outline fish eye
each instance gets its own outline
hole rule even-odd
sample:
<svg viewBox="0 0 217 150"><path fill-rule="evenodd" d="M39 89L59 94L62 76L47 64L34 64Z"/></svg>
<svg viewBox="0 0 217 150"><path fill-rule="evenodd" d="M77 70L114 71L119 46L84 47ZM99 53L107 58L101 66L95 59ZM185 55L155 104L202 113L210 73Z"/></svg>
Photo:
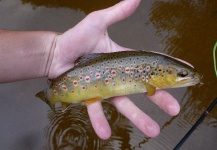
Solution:
<svg viewBox="0 0 217 150"><path fill-rule="evenodd" d="M187 70L183 70L177 73L179 74L176 74L180 77L186 77L188 75L188 71Z"/></svg>

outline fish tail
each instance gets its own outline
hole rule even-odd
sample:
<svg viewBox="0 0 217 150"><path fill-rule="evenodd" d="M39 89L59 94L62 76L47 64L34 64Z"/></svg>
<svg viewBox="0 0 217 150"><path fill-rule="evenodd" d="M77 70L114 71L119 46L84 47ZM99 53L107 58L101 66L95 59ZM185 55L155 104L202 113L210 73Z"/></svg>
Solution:
<svg viewBox="0 0 217 150"><path fill-rule="evenodd" d="M51 100L48 91L49 93L49 91L45 89L46 90L41 91L35 95L37 97L49 105L50 108L54 111L55 111L55 103L51 102Z"/></svg>

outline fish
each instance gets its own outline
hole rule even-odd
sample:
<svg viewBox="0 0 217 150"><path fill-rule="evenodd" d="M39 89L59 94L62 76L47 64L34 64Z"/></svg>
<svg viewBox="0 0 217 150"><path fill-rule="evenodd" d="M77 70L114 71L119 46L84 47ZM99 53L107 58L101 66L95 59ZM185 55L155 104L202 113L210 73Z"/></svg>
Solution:
<svg viewBox="0 0 217 150"><path fill-rule="evenodd" d="M195 85L201 82L202 75L196 71L192 65L174 57L163 54L150 51L135 51L124 51L108 53L93 53L79 57L74 63L74 67L70 69L55 79L48 79L49 83L49 87L46 89L36 94L36 96L49 105L51 109L55 111L55 104L59 101L62 105L62 109L65 110L71 103L81 103L85 105L89 105L97 101L117 96L148 92L146 93L151 96L155 94L156 90L161 89L185 87Z"/></svg>

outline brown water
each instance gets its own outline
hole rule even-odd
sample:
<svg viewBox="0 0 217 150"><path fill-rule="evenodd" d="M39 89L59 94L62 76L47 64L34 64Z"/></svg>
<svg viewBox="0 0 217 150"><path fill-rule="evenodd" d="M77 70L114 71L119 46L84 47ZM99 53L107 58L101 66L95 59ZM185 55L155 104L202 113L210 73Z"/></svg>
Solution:
<svg viewBox="0 0 217 150"><path fill-rule="evenodd" d="M152 117L157 120L161 127L161 134L156 138L147 138L124 117L118 113L114 107L107 101L103 102L104 111L112 128L112 137L108 140L104 141L99 139L95 134L91 126L85 106L73 105L64 113L53 113L46 104L34 97L35 93L46 87L46 79L37 79L7 84L0 84L0 98L1 102L0 109L0 149L9 150L17 150L60 149L64 150L73 149L143 149L157 150L160 149L164 150L173 149L175 146L197 120L210 103L217 97L217 83L213 68L212 49L217 39L217 4L216 0L175 0L167 1L143 0L135 14L127 19L114 25L109 28L109 33L112 39L121 45L135 49L142 49L163 52L185 60L194 65L203 75L203 85L199 87L192 87L169 90L179 101L181 105L181 113L175 117L170 117L146 99L140 94L129 96L141 109ZM92 0L87 1L65 0L60 1L30 0L15 1L9 0L0 0L0 29L15 30L46 30L64 32L75 25L84 18L86 14L96 10L108 7L118 2L118 0L108 0L104 1ZM217 149L217 106L185 143L181 149Z"/></svg>

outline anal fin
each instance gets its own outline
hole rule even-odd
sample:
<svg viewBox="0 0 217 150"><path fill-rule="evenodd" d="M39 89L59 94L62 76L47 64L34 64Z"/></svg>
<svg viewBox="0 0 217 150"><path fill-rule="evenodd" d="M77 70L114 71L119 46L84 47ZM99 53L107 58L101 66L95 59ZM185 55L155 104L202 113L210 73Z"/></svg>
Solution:
<svg viewBox="0 0 217 150"><path fill-rule="evenodd" d="M83 105L87 106L100 100L102 100L102 98L100 97L96 97L94 98L88 99L83 102L82 105Z"/></svg>
<svg viewBox="0 0 217 150"><path fill-rule="evenodd" d="M61 102L62 108L63 113L69 106L71 103Z"/></svg>

